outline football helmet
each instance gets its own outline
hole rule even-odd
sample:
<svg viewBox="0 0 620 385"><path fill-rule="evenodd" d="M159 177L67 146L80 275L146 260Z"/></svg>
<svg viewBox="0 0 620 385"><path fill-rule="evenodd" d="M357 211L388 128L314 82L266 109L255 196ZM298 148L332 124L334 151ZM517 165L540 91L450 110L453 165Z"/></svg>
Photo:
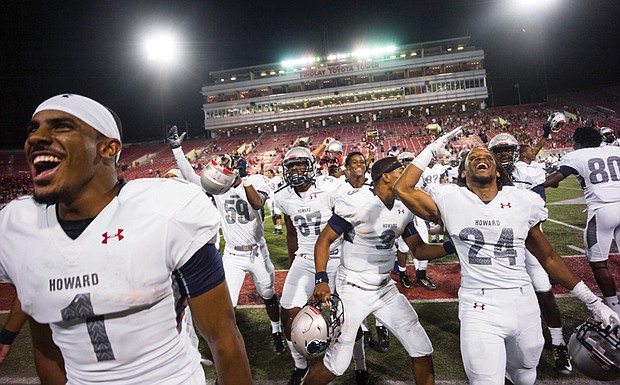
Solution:
<svg viewBox="0 0 620 385"><path fill-rule="evenodd" d="M340 155L338 156L342 156L344 152L344 148L342 143L340 141L336 140L332 140L326 147L326 148L325 152L330 155L334 157Z"/></svg>
<svg viewBox="0 0 620 385"><path fill-rule="evenodd" d="M397 156L397 160L401 162L402 164L406 166L407 165L415 158L415 156L412 152L408 152L406 151L401 153Z"/></svg>
<svg viewBox="0 0 620 385"><path fill-rule="evenodd" d="M593 379L601 381L611 381L620 377L620 339L618 335L618 329L603 328L601 323L593 318L589 318L588 320L580 325L573 331L568 344L568 349L572 359L573 366L577 368L583 374Z"/></svg>
<svg viewBox="0 0 620 385"><path fill-rule="evenodd" d="M613 143L616 139L615 131L612 128L608 127L602 127L600 130L600 134L602 138L603 141L609 143Z"/></svg>
<svg viewBox="0 0 620 385"><path fill-rule="evenodd" d="M228 166L232 164L232 160L229 155L213 157L204 167L201 173L201 185L205 191L213 195L220 195L228 191L232 186L239 175L237 170L230 170Z"/></svg>
<svg viewBox="0 0 620 385"><path fill-rule="evenodd" d="M319 304L311 302L305 305L293 320L291 328L291 340L295 348L299 353L308 358L322 355L327 349L331 343L337 340L341 333L341 329L344 322L344 308L340 298L335 294L331 294L329 301L329 305L330 311L327 320Z"/></svg>
<svg viewBox="0 0 620 385"><path fill-rule="evenodd" d="M566 118L563 112L553 112L548 118L547 123L549 124L551 132L559 132L566 122Z"/></svg>
<svg viewBox="0 0 620 385"><path fill-rule="evenodd" d="M291 186L295 187L300 186L307 182L313 181L315 177L315 157L309 149L304 147L294 147L285 154L283 162L283 176L286 183Z"/></svg>
<svg viewBox="0 0 620 385"><path fill-rule="evenodd" d="M511 135L506 133L500 133L494 137L489 141L488 148L490 151L497 155L503 167L506 171L510 171L519 158L519 144L515 138Z"/></svg>

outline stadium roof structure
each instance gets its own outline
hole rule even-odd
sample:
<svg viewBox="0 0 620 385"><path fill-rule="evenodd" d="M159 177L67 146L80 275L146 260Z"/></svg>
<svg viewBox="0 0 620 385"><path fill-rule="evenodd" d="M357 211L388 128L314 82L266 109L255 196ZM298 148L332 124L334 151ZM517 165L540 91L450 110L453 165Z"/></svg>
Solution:
<svg viewBox="0 0 620 385"><path fill-rule="evenodd" d="M256 133L300 128L325 127L334 124L355 124L388 117L409 116L479 108L488 96L483 49L471 45L469 36L397 46L374 47L321 56L313 55L282 62L243 67L212 72L213 82L202 86L205 126L215 137L246 133Z"/></svg>

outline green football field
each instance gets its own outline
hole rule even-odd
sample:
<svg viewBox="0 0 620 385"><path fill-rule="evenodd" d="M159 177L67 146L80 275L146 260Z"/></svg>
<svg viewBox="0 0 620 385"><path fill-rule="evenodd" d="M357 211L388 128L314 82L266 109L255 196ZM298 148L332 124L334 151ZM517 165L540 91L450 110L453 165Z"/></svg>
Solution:
<svg viewBox="0 0 620 385"><path fill-rule="evenodd" d="M466 383L459 350L459 325L456 300L428 301L417 301L413 299L412 303L433 343L435 351L434 355L435 371L438 382L451 383ZM545 233L558 253L563 256L583 255L582 234L586 219L585 204L582 200L583 193L573 176L561 183L560 188L548 190L549 220L543 225ZM245 341L254 378L258 382L265 384L285 384L294 365L288 353L279 357L273 354L268 319L262 306L248 306L237 309L238 324ZM373 384L413 383L410 368L410 360L395 338L391 338L391 345L388 353L380 353L372 349L367 352L367 363ZM37 383L29 343L29 333L26 327L15 342L10 356L0 368L0 384ZM546 346L538 368L539 380L544 383L578 383L589 384L597 382L587 379L575 371L570 377L555 374L548 335L545 327ZM589 313L581 303L569 296L563 295L558 297L567 341L573 328L585 320ZM272 234L273 227L270 219L266 219L265 233L272 259L278 271L288 267L285 236ZM355 384L352 367L347 373L333 382L337 384ZM210 367L205 370L210 383L216 375ZM453 255L435 262L443 263L456 261ZM201 347L204 356L210 356L204 342ZM417 287L413 289L413 297L425 289ZM7 314L0 314L0 323L5 321ZM372 321L369 325L375 337ZM428 270L432 275L432 264Z"/></svg>

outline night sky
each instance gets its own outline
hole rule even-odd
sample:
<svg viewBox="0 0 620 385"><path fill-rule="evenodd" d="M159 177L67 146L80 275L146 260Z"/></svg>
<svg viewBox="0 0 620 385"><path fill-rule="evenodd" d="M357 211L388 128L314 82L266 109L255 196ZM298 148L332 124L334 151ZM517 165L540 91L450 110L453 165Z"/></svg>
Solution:
<svg viewBox="0 0 620 385"><path fill-rule="evenodd" d="M165 123L188 128L192 137L203 135L201 85L209 80L209 71L278 62L307 54L321 55L350 51L361 45L374 46L390 43L398 45L471 35L471 43L485 50L488 81L493 97L489 97L488 105L517 104L515 84L519 84L523 103L540 101L545 99L545 71L549 93L620 84L620 0L563 0L547 1L491 0L278 1L118 0L42 1L2 1L0 8L1 133L0 148L21 148L25 136L24 127L37 105L48 97L65 92L73 92L94 98L116 111L123 121L125 142L162 139L161 102L163 95ZM177 67L162 72L147 59L143 46L144 36L158 27L174 30L182 42ZM529 3L519 11L514 5Z"/></svg>

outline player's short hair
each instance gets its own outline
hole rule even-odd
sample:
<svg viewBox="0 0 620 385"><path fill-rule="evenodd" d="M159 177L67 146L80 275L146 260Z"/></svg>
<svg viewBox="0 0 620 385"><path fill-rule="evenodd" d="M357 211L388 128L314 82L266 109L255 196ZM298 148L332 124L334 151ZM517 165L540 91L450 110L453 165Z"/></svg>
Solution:
<svg viewBox="0 0 620 385"><path fill-rule="evenodd" d="M580 144L584 148L588 148L599 147L601 142L601 137L599 133L595 128L586 126L587 127L579 127L575 129L574 133L572 138L574 142Z"/></svg>
<svg viewBox="0 0 620 385"><path fill-rule="evenodd" d="M350 162L353 156L362 156L362 157L365 161L366 159L362 152L356 151L352 152L350 152L345 159L345 166L349 166L350 164Z"/></svg>
<svg viewBox="0 0 620 385"><path fill-rule="evenodd" d="M384 173L388 173L398 168L403 166L394 155L390 157L386 157L381 159L374 163L371 172L371 177L374 185L381 179L381 178Z"/></svg>

